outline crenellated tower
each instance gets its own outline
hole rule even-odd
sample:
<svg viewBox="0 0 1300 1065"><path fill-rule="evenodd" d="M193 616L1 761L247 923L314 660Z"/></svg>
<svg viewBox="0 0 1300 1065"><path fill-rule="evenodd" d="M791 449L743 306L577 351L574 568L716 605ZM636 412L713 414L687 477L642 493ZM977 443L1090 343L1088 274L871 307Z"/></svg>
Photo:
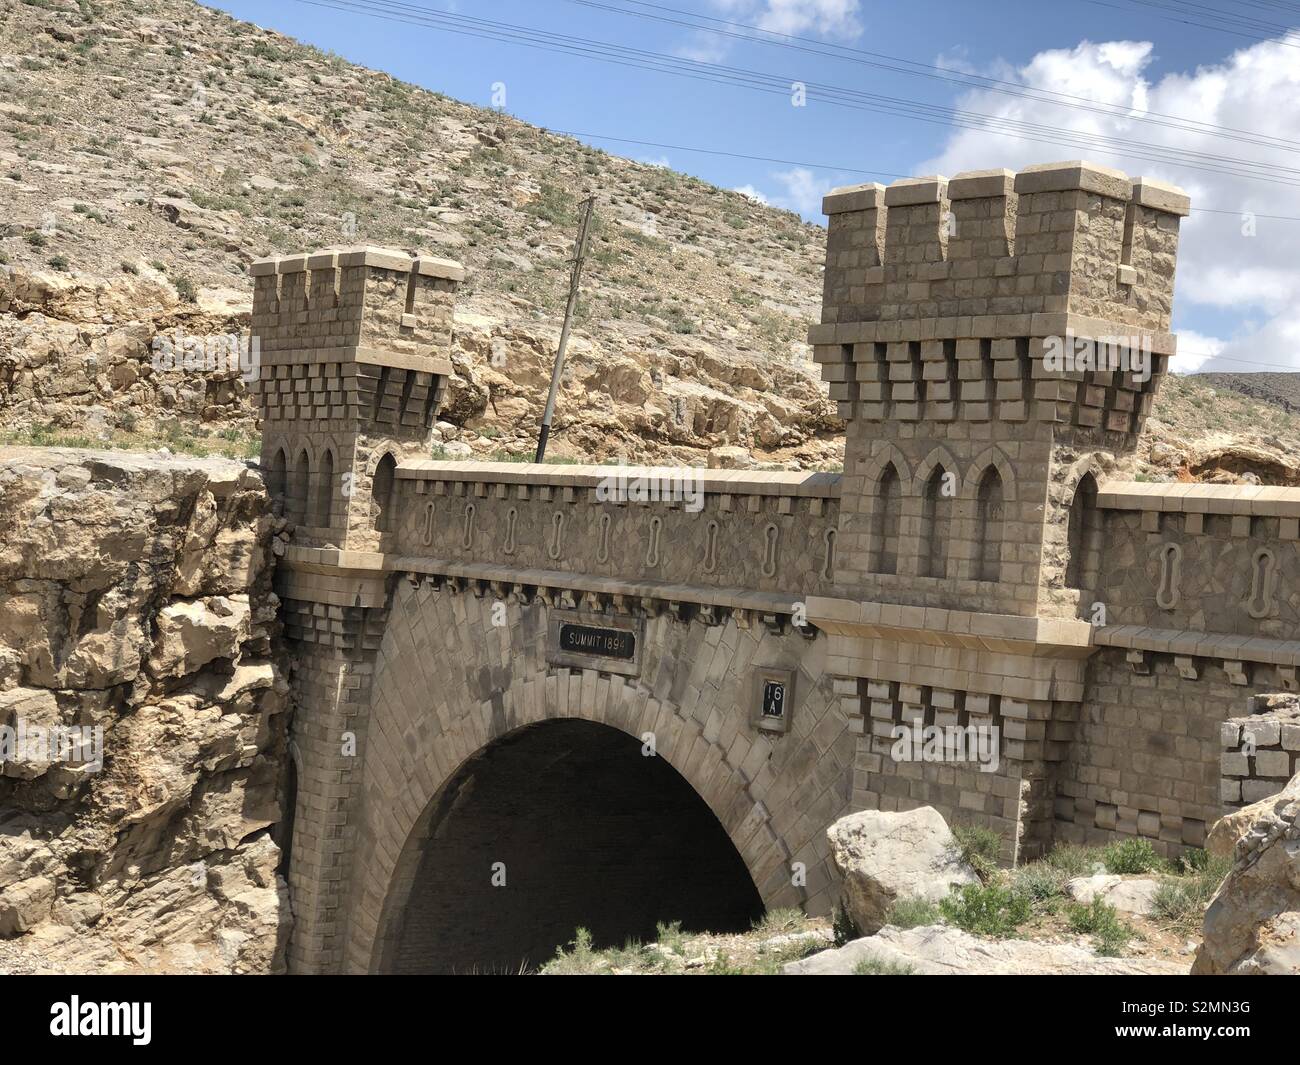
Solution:
<svg viewBox="0 0 1300 1065"><path fill-rule="evenodd" d="M283 498L286 513L297 521L297 540L307 545L328 544L351 550L378 550L394 517L396 464L405 459L428 457L427 442L447 375L455 293L465 273L457 262L367 246L256 260L249 268L255 282L251 329L262 349L257 387L262 421L262 462L273 492Z"/></svg>
<svg viewBox="0 0 1300 1065"><path fill-rule="evenodd" d="M1189 209L1188 197L1172 186L1084 162L1031 166L1021 171L989 170L838 189L823 201L829 224L822 322L810 332L816 358L847 427L841 554L836 583L866 600L1011 614L1074 617L1086 608L1095 543L1090 539L1088 497L1097 478L1128 460L1176 343L1169 331L1179 222Z"/></svg>

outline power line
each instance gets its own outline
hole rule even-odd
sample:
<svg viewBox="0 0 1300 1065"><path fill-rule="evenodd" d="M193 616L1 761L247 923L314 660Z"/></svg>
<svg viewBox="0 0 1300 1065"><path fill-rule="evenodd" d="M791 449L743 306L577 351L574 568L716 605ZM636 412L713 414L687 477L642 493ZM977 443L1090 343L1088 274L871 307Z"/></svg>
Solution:
<svg viewBox="0 0 1300 1065"><path fill-rule="evenodd" d="M789 91L782 78L780 87L764 88L763 81L771 85L775 75L682 59L657 53L503 23L452 15L390 0L295 0L300 3L429 28L441 28L453 33L579 55L616 65L652 70L720 84L737 85L786 96ZM964 115L996 121L1003 121L993 116L934 107L917 102L879 96L880 100L918 109L921 113L911 115L918 121L938 122L923 115L925 111L947 112L951 117L942 124L1034 140L1044 138L968 124L958 117ZM1203 170L1294 186L1295 182L1268 178L1261 175L1222 170L1183 162L1165 157L1153 160ZM1287 365L1262 362L1206 352L1180 352L1184 355L1279 369L1290 369ZM906 115L908 111L848 102L832 97L826 102L854 109ZM807 82L810 87L821 88L829 92L876 99L875 95ZM1099 143L1114 138L1089 138L1085 135L1078 135L1064 142L1074 146L1088 142ZM1239 161L1245 164L1281 172L1292 170L1256 161ZM1106 154L1126 154L1136 158L1153 158L1130 152L1116 152L1102 148ZM457 20L475 25L447 25L445 20ZM1257 216L1293 220L1287 216ZM1201 153L1183 153L1213 159ZM691 67L703 69L698 73L691 73ZM678 145L677 150L697 150ZM540 43L538 37L547 39L548 43ZM1220 210L1213 213L1240 213ZM631 142L652 145L654 142ZM1033 124L1020 124L1032 129Z"/></svg>
<svg viewBox="0 0 1300 1065"><path fill-rule="evenodd" d="M972 88L977 88L1023 99L1054 104L1111 117L1123 118L1187 132L1193 132L1288 151L1300 151L1300 142L1252 130L1244 130L1160 112L1148 111L1135 115L1133 109L1054 90L1025 86L984 75L950 70L933 64L761 28L747 24L695 13L645 0L622 0L626 3L697 20L691 22L643 11L637 11L596 0L563 0L569 3L689 28L741 40L777 46L913 76L924 77ZM749 31L744 33L735 33L717 26Z"/></svg>
<svg viewBox="0 0 1300 1065"><path fill-rule="evenodd" d="M1109 156L1127 157L1201 171L1300 188L1300 170L1270 163L1078 132L906 99L879 95L815 82L798 82L809 94L833 106L894 115L943 126L973 130L1030 141L1070 146ZM788 97L794 82L770 73L709 63L527 27L450 14L392 0L296 0L301 3L392 21L585 57L623 67L637 68Z"/></svg>
<svg viewBox="0 0 1300 1065"><path fill-rule="evenodd" d="M1275 35L1260 35L1249 33L1210 23L1201 22L1171 14L1154 15L1153 17L1180 24L1194 26L1258 42L1273 41L1288 48L1300 48L1300 43L1283 39L1279 40ZM1102 0L1084 0L1088 3L1112 9L1131 12L1131 8L1124 7L1119 4L1106 2ZM1164 11L1170 10L1145 0L1130 0L1131 3Z"/></svg>
<svg viewBox="0 0 1300 1065"><path fill-rule="evenodd" d="M907 178L915 176L909 173L890 172L876 169L870 170L848 166L819 163L690 146L648 141L625 137L546 128L547 132L582 139L606 141L731 158L793 166L859 175L898 178ZM1207 213L1240 216L1249 214L1256 219L1290 221L1300 222L1300 216L1266 214L1250 211L1203 207L1191 207L1191 213Z"/></svg>

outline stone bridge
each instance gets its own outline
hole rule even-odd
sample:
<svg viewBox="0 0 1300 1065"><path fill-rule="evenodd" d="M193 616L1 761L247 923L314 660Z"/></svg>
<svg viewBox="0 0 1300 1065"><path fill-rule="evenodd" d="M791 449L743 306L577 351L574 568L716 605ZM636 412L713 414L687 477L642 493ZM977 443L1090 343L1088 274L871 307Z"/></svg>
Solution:
<svg viewBox="0 0 1300 1065"><path fill-rule="evenodd" d="M290 966L301 972L495 971L543 961L582 924L603 944L653 935L657 921L742 929L767 906L830 912L838 894L824 829L853 809L934 806L951 821L996 829L1008 863L1039 854L1054 842L1146 837L1167 854L1202 843L1207 823L1245 795L1220 793L1219 730L1253 691L1296 687L1300 491L1126 482L1138 434L1176 343L1169 331L1178 225L1189 203L1179 190L1093 165L1069 163L848 188L831 193L823 318L809 339L848 429L843 475L428 461L428 436L446 377L458 264L366 247L255 262L264 470L297 529L276 576L294 668ZM977 731L995 742L985 761L900 757L894 738L907 725ZM1072 338L1116 338L1103 359L1059 364L1062 343Z"/></svg>

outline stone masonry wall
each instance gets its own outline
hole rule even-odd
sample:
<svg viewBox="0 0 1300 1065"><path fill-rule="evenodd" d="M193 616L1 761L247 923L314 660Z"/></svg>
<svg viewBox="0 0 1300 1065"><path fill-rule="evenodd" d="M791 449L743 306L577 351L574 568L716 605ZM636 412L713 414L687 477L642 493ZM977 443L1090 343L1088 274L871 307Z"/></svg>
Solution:
<svg viewBox="0 0 1300 1065"><path fill-rule="evenodd" d="M1229 809L1240 808L1270 797L1281 791L1300 769L1300 697L1290 693L1255 696L1248 700L1249 714L1229 719L1223 723L1221 734L1221 800Z"/></svg>

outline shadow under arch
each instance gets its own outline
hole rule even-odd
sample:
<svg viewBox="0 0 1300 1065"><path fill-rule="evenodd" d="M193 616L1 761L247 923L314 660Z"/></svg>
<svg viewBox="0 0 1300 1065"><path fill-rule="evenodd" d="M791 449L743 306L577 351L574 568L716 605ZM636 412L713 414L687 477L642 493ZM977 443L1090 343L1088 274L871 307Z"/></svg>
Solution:
<svg viewBox="0 0 1300 1065"><path fill-rule="evenodd" d="M433 797L409 838L399 873L387 899L374 967L381 973L509 972L536 967L546 961L582 927L588 929L597 948L654 940L659 922L680 921L685 930L743 931L763 913L764 906L744 861L716 816L687 780L663 757L646 755L639 740L616 727L579 718L561 718L523 725L497 738L468 758Z"/></svg>

